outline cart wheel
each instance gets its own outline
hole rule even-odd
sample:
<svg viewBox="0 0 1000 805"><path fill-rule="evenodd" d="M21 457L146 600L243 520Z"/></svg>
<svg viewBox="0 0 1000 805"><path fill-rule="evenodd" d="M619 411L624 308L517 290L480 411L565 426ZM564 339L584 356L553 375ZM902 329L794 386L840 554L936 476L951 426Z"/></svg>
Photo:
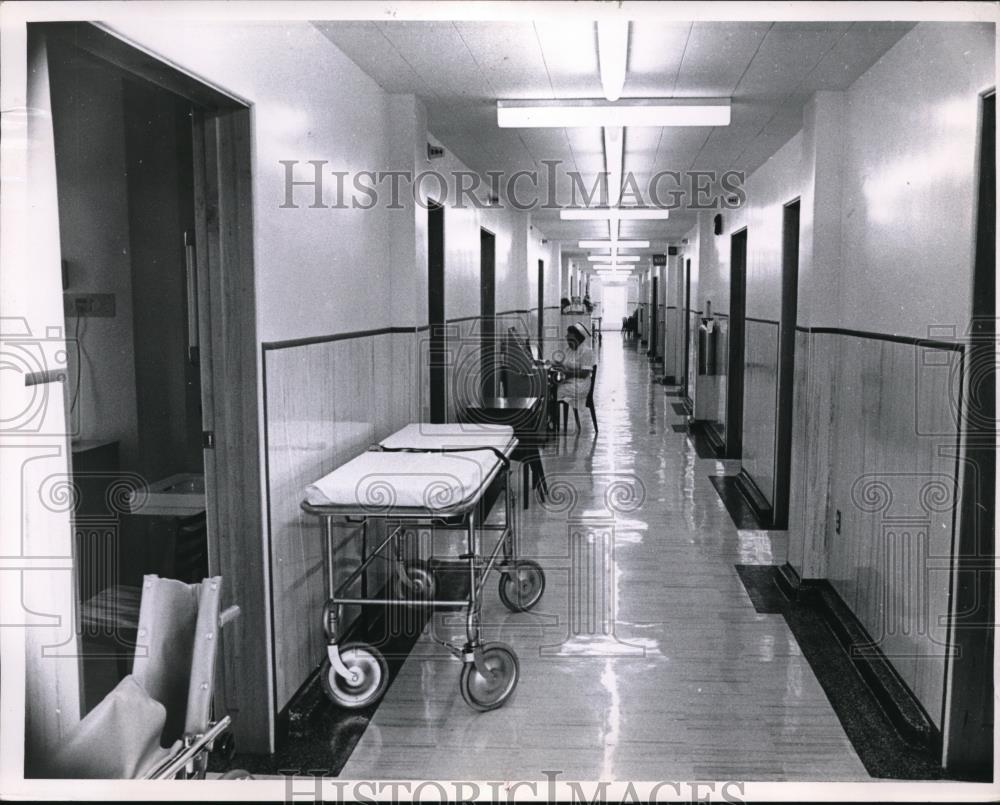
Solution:
<svg viewBox="0 0 1000 805"><path fill-rule="evenodd" d="M517 657L513 650L504 643L495 642L486 644L482 647L483 661L489 672L489 678L480 674L474 662L464 662L460 678L460 687L463 698L470 707L476 710L485 712L501 707L516 687L519 676L519 665Z"/></svg>
<svg viewBox="0 0 1000 805"><path fill-rule="evenodd" d="M242 769L234 769L226 772L218 778L222 780L250 780L254 779L251 773Z"/></svg>
<svg viewBox="0 0 1000 805"><path fill-rule="evenodd" d="M347 709L359 709L375 702L383 696L388 686L389 678L387 662L380 652L374 647L359 643L350 643L340 648L340 657L345 666L352 672L357 673L357 678L353 680L340 677L332 667L328 658L324 663L322 674L324 691L334 704Z"/></svg>
<svg viewBox="0 0 1000 805"><path fill-rule="evenodd" d="M407 583L400 574L395 577L395 591L398 598L405 599L433 599L437 585L433 573L424 561L413 561L405 564L405 571L410 583Z"/></svg>
<svg viewBox="0 0 1000 805"><path fill-rule="evenodd" d="M501 575L499 583L499 595L501 600L507 608L514 612L527 611L534 607L542 597L545 587L545 577L544 572L539 564L532 560L517 560L514 564L513 572L505 571Z"/></svg>

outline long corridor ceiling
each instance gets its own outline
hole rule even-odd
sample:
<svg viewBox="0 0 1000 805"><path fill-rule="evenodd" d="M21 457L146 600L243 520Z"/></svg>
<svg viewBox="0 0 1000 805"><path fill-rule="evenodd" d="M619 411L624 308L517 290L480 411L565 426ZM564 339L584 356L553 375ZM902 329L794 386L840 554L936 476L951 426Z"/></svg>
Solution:
<svg viewBox="0 0 1000 805"><path fill-rule="evenodd" d="M623 98L732 98L732 123L727 127L626 128L624 167L643 185L659 170L754 170L801 128L803 105L816 90L844 90L913 27L913 22L669 22L636 20L631 25ZM388 92L416 94L427 104L429 130L467 166L483 174L488 171L545 170L542 160L558 160L569 169L593 178L604 170L602 128L498 128L497 100L603 98L594 22L567 16L566 20L537 22L314 21L314 25ZM681 237L695 222L694 212L676 209L667 221L622 221L619 236L652 240L650 250L658 250L665 241ZM541 231L573 248L579 239L609 237L606 221L561 221L556 211L538 210L533 219Z"/></svg>

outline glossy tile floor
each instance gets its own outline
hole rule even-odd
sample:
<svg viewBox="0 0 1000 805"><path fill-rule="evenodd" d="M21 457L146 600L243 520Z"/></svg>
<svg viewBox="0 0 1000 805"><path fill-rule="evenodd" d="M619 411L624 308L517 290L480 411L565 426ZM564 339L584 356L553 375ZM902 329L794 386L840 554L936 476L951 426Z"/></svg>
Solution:
<svg viewBox="0 0 1000 805"><path fill-rule="evenodd" d="M610 780L735 779L744 780L870 780L781 615L756 613L734 565L781 563L785 554L774 533L737 531L707 476L730 469L715 461L698 459L684 434L670 428L681 421L663 387L652 382L647 359L615 334L605 334L596 396L601 431L596 439L585 414L582 434L563 436L544 459L552 495L544 507L535 500L520 521L521 553L539 560L548 573L544 598L531 613L511 614L499 602L494 581L487 585L483 615L485 640L502 640L515 648L520 661L520 683L503 708L480 714L466 706L458 687L460 664L423 634L340 775L350 779L545 779L547 772L560 772L559 779ZM463 626L438 613L432 623L438 636L461 635Z"/></svg>

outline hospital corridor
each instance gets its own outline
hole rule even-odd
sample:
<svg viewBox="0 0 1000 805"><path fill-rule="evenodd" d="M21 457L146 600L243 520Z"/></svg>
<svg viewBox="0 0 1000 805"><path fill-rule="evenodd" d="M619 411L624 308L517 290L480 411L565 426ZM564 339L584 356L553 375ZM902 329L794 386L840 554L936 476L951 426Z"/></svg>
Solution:
<svg viewBox="0 0 1000 805"><path fill-rule="evenodd" d="M0 10L3 202L0 206L0 528L1 794L17 798L431 801L994 800L996 412L996 4L378 3L5 3Z"/></svg>

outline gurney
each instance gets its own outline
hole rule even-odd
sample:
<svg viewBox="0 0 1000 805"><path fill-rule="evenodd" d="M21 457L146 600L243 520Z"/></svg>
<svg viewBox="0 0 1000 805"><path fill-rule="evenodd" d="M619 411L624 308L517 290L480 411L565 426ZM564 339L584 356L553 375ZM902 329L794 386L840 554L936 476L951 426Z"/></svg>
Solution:
<svg viewBox="0 0 1000 805"><path fill-rule="evenodd" d="M463 646L433 638L461 660L460 689L465 702L474 709L484 711L501 707L516 687L520 668L513 648L501 642L484 643L479 632L484 583L494 568L500 572L499 597L510 611L528 611L537 604L545 590L545 575L538 562L518 558L518 544L514 514L515 485L511 484L510 461L518 442L509 426L473 424L410 424L306 488L302 509L321 518L325 526L325 559L328 589L322 617L328 652L320 673L326 695L336 704L349 709L366 707L381 698L388 686L388 665L377 647L358 642L340 645L341 609L348 605L409 606L433 610L466 609L466 641ZM434 572L427 561L403 562L400 544L407 525L466 531L466 550L457 558L468 566L468 595L461 598L440 598ZM385 538L338 587L334 581L334 525L339 519L366 525L377 518L387 522ZM385 558L387 552L393 565L395 598L349 597L345 592L376 558ZM504 496L504 520L500 523L487 523L492 490ZM495 534L496 541L481 551L482 534Z"/></svg>
<svg viewBox="0 0 1000 805"><path fill-rule="evenodd" d="M50 776L60 778L139 779L198 779L206 777L209 752L231 755L230 715L214 721L211 716L216 664L222 627L240 614L237 605L220 612L222 577L210 577L195 585L147 574L143 580L134 660L131 672L71 730L51 761ZM249 779L248 772L235 770L221 775L227 779Z"/></svg>

